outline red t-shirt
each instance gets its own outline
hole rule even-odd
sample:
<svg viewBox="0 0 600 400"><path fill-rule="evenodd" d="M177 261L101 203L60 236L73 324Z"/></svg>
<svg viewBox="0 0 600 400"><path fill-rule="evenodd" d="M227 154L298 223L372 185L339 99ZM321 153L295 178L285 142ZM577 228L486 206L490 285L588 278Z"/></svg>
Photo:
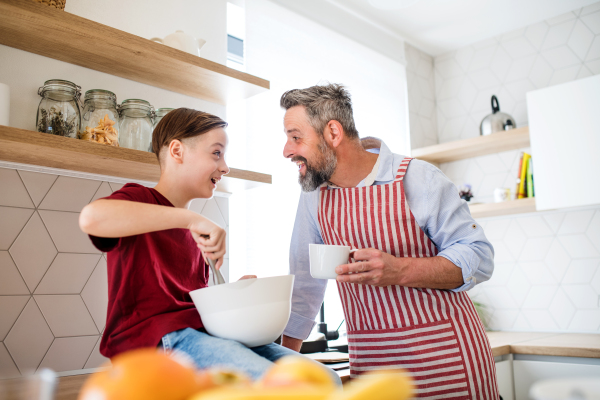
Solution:
<svg viewBox="0 0 600 400"><path fill-rule="evenodd" d="M188 327L198 329L203 327L199 314L192 301L188 292L208 286L208 268L188 229L170 229L122 238L105 238L90 236L93 243L100 251L107 252L108 282L108 306L106 327L101 341L100 352L107 357L112 357L122 352L140 347L157 346L165 334ZM123 200L174 207L167 199L154 189L129 183L105 199Z"/></svg>

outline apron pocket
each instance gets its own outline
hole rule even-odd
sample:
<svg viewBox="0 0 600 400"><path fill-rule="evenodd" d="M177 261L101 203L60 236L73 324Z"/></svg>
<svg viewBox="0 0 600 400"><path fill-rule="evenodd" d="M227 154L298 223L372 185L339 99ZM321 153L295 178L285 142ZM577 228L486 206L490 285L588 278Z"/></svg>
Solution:
<svg viewBox="0 0 600 400"><path fill-rule="evenodd" d="M352 378L367 371L386 369L396 369L401 368L408 371L416 384L419 398L435 398L470 399L464 361L451 320L446 320L399 329L368 330L348 332L349 354Z"/></svg>

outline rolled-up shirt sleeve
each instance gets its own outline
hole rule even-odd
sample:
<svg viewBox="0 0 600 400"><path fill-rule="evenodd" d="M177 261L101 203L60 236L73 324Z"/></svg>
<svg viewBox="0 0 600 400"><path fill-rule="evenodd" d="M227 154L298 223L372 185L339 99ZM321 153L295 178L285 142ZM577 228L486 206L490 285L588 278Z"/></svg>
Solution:
<svg viewBox="0 0 600 400"><path fill-rule="evenodd" d="M432 165L419 160L412 160L405 178L405 182L407 199L417 222L423 229L425 233L435 244L438 249L438 256L446 258L462 270L464 285L452 290L457 291L469 290L477 284L490 280L494 267L494 251L493 247L486 237L480 225L472 218L466 201L460 199L456 186L438 169ZM410 171L412 166L414 174Z"/></svg>
<svg viewBox="0 0 600 400"><path fill-rule="evenodd" d="M309 193L302 192L300 198L290 245L290 271L295 277L292 299L292 308L290 318L283 334L287 336L303 340L308 337L315 323L315 318L323 301L327 280L315 279L310 275L309 244L314 243L322 245L323 241L314 214L316 213L318 198L318 193L313 192Z"/></svg>

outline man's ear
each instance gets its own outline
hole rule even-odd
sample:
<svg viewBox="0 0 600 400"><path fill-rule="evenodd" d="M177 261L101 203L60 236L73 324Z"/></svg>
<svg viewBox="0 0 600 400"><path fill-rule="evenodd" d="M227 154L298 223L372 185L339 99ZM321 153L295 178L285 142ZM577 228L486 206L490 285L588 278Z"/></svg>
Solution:
<svg viewBox="0 0 600 400"><path fill-rule="evenodd" d="M184 148L183 143L179 140L176 139L171 141L169 145L168 152L169 158L173 159L176 163L181 164L183 161L183 156Z"/></svg>
<svg viewBox="0 0 600 400"><path fill-rule="evenodd" d="M335 120L332 120L327 123L324 134L330 143L331 146L335 148L339 146L342 141L344 136L344 132L343 128L339 122Z"/></svg>

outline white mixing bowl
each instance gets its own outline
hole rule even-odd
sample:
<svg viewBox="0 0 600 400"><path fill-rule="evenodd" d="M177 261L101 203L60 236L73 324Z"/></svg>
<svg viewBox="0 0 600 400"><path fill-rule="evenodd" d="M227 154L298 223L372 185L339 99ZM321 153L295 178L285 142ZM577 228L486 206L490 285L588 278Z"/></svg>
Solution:
<svg viewBox="0 0 600 400"><path fill-rule="evenodd" d="M222 338L235 340L249 347L261 346L272 342L281 335L287 324L291 311L291 299L294 280L294 275L282 276L243 280L231 283L213 286L192 291L190 295L201 317L204 327L209 334Z"/></svg>

